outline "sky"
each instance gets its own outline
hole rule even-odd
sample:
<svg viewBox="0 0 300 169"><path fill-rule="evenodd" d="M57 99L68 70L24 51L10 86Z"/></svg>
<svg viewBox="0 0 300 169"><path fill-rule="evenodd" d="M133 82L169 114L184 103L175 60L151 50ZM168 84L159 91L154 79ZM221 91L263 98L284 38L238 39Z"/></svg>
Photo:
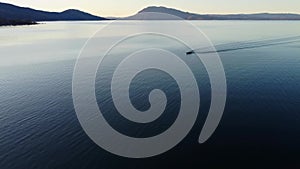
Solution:
<svg viewBox="0 0 300 169"><path fill-rule="evenodd" d="M300 0L1 0L1 2L9 3L20 6L29 7L42 10L59 12L63 11L67 9L78 9L95 15L107 17L110 16L120 17L127 16L134 14L140 10L148 6L162 6L174 8L181 10L195 13L206 14L218 14L241 13L256 13L261 12L284 13L300 13Z"/></svg>

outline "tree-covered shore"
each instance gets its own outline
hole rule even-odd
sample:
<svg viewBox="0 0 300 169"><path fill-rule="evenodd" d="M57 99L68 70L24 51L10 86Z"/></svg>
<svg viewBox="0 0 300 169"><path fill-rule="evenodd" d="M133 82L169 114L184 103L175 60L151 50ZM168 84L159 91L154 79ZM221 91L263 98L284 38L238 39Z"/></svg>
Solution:
<svg viewBox="0 0 300 169"><path fill-rule="evenodd" d="M9 19L11 20L5 19L1 19L0 17L0 26L11 26L26 25L32 25L37 24L36 22L28 20L13 20Z"/></svg>

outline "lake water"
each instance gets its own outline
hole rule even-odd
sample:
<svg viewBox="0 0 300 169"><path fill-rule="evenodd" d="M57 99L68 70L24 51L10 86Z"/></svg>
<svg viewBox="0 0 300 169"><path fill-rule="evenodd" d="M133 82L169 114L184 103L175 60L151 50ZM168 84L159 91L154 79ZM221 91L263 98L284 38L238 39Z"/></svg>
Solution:
<svg viewBox="0 0 300 169"><path fill-rule="evenodd" d="M178 87L172 78L166 74L155 70L149 71L136 77L131 90L132 102L139 110L147 110L149 103L145 101L150 90L159 88L166 92L169 103L162 118L152 123L145 125L128 123L115 110L109 94L109 78L114 68L128 50L138 48L148 43L163 46L177 53L191 68L200 85L201 105L197 121L193 128L184 140L171 150L158 156L144 159L132 159L121 157L111 154L97 146L85 133L81 127L74 109L72 97L72 75L77 56L85 43L93 34L109 22L49 22L32 26L0 27L0 165L0 169L40 169L95 168L99 169L116 168L220 168L257 168L275 166L272 168L299 168L300 138L300 42L298 37L300 33L300 22L296 21L192 21L191 23L202 30L213 43L221 48L234 48L242 41L251 41L255 43L271 39L293 38L293 43L283 43L239 50L235 50L219 53L223 64L226 75L228 91L226 105L223 117L219 126L211 138L204 144L198 144L198 137L206 117L210 104L210 86L208 76L201 62L195 56L190 58L185 56L186 49L160 37L151 36L138 38L114 53L107 62L109 66L98 70L96 84L96 92L98 105L103 107L104 114L113 127L128 135L138 137L147 137L162 132L168 128L176 118L179 107L180 98ZM125 29L136 29L134 21L117 21ZM112 30L110 34L100 37L108 39L119 38L121 30ZM190 36L192 43L197 44L197 40ZM106 50L99 45L99 53ZM144 26L151 26L150 22L146 22Z"/></svg>

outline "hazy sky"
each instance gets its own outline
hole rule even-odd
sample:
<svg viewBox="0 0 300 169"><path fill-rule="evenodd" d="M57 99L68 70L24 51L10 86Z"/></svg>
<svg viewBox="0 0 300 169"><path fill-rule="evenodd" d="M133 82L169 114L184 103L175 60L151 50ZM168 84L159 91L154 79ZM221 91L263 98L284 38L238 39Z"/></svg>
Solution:
<svg viewBox="0 0 300 169"><path fill-rule="evenodd" d="M126 16L131 15L135 13L145 7L150 6L163 6L175 8L186 11L198 13L244 13L267 12L295 13L300 13L300 0L2 0L2 2L12 3L12 4L29 7L37 9L52 11L61 11L72 8L82 10L96 15L103 16Z"/></svg>

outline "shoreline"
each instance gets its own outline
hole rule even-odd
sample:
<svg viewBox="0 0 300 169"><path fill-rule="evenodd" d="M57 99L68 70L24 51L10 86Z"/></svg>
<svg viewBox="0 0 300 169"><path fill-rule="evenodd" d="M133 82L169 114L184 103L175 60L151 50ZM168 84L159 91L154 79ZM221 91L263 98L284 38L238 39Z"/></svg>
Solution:
<svg viewBox="0 0 300 169"><path fill-rule="evenodd" d="M0 19L0 26L15 26L30 25L34 25L38 24L37 22L28 20L14 20Z"/></svg>

